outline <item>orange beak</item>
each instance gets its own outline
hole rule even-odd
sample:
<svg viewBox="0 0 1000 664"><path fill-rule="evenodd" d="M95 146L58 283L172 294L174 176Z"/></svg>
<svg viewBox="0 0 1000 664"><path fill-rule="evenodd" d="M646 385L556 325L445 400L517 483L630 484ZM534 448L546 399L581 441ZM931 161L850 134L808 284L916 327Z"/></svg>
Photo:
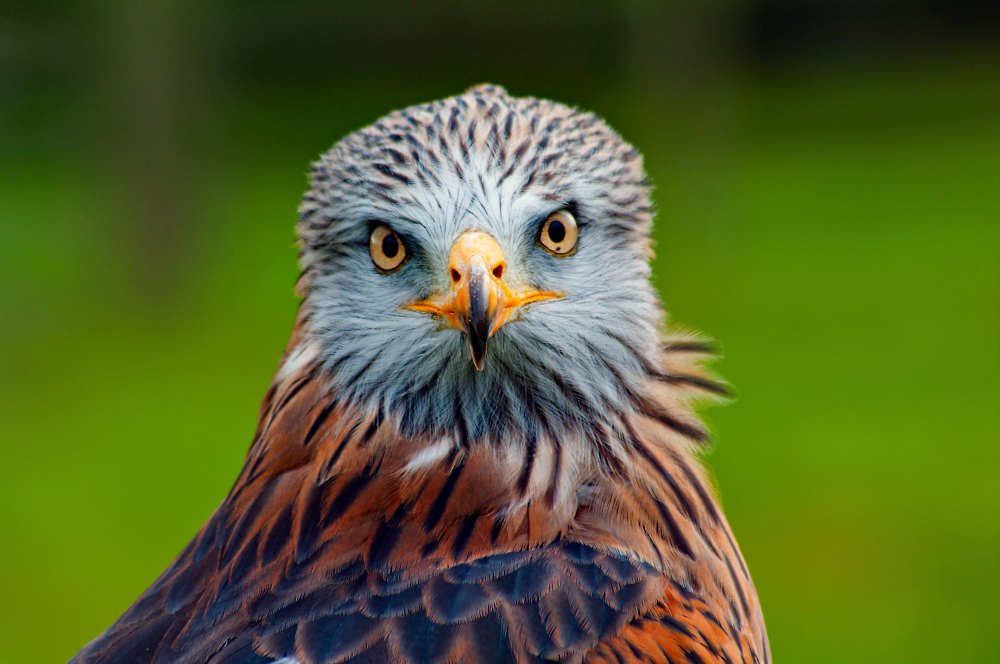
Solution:
<svg viewBox="0 0 1000 664"><path fill-rule="evenodd" d="M491 236L480 232L467 232L457 240L450 253L449 270L452 289L423 300L405 306L410 309L442 316L452 327L468 335L474 365L480 371L484 365L488 339L511 318L518 308L533 302L563 297L559 294L532 290L512 290L503 279L506 267L501 247Z"/></svg>

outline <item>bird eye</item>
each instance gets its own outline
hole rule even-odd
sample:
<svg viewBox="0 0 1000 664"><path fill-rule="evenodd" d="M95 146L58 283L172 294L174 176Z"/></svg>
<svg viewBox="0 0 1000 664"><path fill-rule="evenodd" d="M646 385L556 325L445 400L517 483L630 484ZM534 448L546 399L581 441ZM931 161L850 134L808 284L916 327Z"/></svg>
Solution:
<svg viewBox="0 0 1000 664"><path fill-rule="evenodd" d="M374 229L370 238L370 252L374 263L379 270L385 272L393 271L403 263L406 257L406 249L398 235L383 224Z"/></svg>
<svg viewBox="0 0 1000 664"><path fill-rule="evenodd" d="M564 257L572 254L576 247L578 234L577 224L572 214L567 210L560 210L549 216L542 226L538 240L541 246L557 256Z"/></svg>

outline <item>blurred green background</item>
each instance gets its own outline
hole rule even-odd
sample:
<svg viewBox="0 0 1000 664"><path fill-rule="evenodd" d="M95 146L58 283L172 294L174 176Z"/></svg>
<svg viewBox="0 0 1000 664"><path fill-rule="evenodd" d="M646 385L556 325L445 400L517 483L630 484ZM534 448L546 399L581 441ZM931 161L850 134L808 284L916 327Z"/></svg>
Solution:
<svg viewBox="0 0 1000 664"><path fill-rule="evenodd" d="M722 342L726 357L715 366L741 394L734 404L707 412L720 441L708 460L758 589L777 662L939 662L1000 661L1000 244L1000 11L994 3L815 0L811 2L516 2L494 7L442 0L425 3L201 0L5 0L0 11L0 648L4 662L61 662L110 624L158 575L204 522L234 481L255 426L257 408L288 337L296 307L293 226L307 164L340 137L395 108L452 94L484 80L595 110L645 152L659 207L655 284L676 322L705 331Z"/></svg>

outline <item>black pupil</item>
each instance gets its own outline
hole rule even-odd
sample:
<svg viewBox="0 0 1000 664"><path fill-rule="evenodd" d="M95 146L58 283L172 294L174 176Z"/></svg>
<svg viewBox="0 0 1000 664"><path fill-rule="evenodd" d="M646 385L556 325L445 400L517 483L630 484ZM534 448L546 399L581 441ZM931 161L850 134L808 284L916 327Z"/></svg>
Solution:
<svg viewBox="0 0 1000 664"><path fill-rule="evenodd" d="M399 243L395 235L389 234L383 239L382 246L382 250L385 256L389 258L392 258L396 256L399 250Z"/></svg>
<svg viewBox="0 0 1000 664"><path fill-rule="evenodd" d="M563 241L566 235L566 230L562 222L554 219L549 225L548 232L550 239L555 243L559 243Z"/></svg>

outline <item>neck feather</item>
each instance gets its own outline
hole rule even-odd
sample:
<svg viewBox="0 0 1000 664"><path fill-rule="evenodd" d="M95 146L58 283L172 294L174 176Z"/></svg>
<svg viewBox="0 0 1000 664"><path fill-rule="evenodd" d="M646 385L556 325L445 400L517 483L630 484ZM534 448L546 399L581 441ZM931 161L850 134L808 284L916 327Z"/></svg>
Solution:
<svg viewBox="0 0 1000 664"><path fill-rule="evenodd" d="M303 465L311 467L312 480L321 485L366 468L379 467L395 484L395 490L437 495L428 518L431 522L448 514L450 493L460 492L464 510L490 517L493 536L530 532L530 539L551 539L573 530L579 517L600 505L626 521L634 520L622 496L639 492L663 492L690 519L696 505L716 522L719 515L693 452L708 441L708 434L691 408L696 399L725 395L725 389L700 368L712 348L702 340L690 336L665 339L655 365L649 361L642 378L619 385L628 400L623 408L598 412L595 405L580 405L595 411L592 420L582 420L577 412L561 420L550 416L531 428L474 434L460 421L419 431L406 422L405 402L372 404L338 386L308 330L308 317L301 313L291 340L262 406L259 426L241 481ZM643 546L690 548L685 538L667 533L669 541Z"/></svg>
<svg viewBox="0 0 1000 664"><path fill-rule="evenodd" d="M219 510L234 543L243 532L267 532L277 545L291 547L297 560L316 559L317 568L336 570L363 558L366 565L401 569L460 563L482 556L541 547L557 540L576 542L645 562L662 571L676 587L696 593L734 624L764 629L756 596L742 557L694 453L707 436L689 406L696 395L711 395L719 389L696 367L708 348L696 339L665 340L659 373L633 391L641 396L634 409L617 413L605 431L606 438L594 439L589 428L566 426L561 436L545 432L530 441L459 440L430 431L414 435L401 430L398 414L373 412L341 393L309 347L309 337L297 331L265 398L256 436L237 483Z"/></svg>

